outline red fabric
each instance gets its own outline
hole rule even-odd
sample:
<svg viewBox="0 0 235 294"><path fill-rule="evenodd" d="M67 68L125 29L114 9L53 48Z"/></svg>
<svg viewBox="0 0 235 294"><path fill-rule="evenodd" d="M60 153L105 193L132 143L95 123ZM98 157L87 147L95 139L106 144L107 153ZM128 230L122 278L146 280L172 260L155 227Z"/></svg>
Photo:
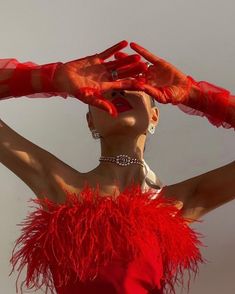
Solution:
<svg viewBox="0 0 235 294"><path fill-rule="evenodd" d="M147 71L142 74L139 80L142 84L142 89L160 103L166 104L169 103L176 105L183 111L188 114L206 117L210 123L217 127L232 128L235 130L235 96L231 95L229 91L225 89L204 81L197 82L190 76L188 76L166 60L155 55L137 43L131 42L130 45L131 48L150 62ZM122 58L129 55L125 53L119 52L115 54L116 59ZM197 91L193 91L196 87Z"/></svg>
<svg viewBox="0 0 235 294"><path fill-rule="evenodd" d="M55 203L42 194L39 199L32 199L28 200L41 205L28 215L22 225L22 235L17 239L12 253L11 262L13 266L11 274L19 261L20 264L18 268L19 272L16 284L16 290L18 294L18 279L24 266L27 265L27 275L21 286L21 291L24 284L27 288L37 290L46 285L46 293L55 293L55 288L58 294L84 293L88 294L97 293L137 294L152 293L175 293L174 285L179 284L184 285L183 277L184 271L193 272L196 276L200 262L205 263L198 246L205 246L198 238L203 236L189 227L182 216L180 210L173 205L175 199L164 198L164 187L156 199L149 199L156 194L156 190L152 189L142 192L140 185L132 185L127 188L116 198L100 196L99 186L94 190L87 184L79 195L65 190L67 196L64 203ZM20 244L21 248L15 252L16 247ZM190 276L187 284L189 291ZM40 273L43 277L40 283Z"/></svg>
<svg viewBox="0 0 235 294"><path fill-rule="evenodd" d="M5 100L10 98L17 97L25 96L31 98L46 98L54 96L60 96L67 99L68 94L64 92L59 92L54 88L53 83L53 79L55 71L58 65L63 64L60 62L47 64L43 65L39 65L35 63L31 62L20 63L17 59L12 58L10 59L0 59L0 87L6 87L8 90L7 95L0 92L0 100ZM31 81L32 70L39 70L41 81L42 89L40 93L35 93L35 89L33 89L32 80Z"/></svg>
<svg viewBox="0 0 235 294"><path fill-rule="evenodd" d="M98 276L92 281L83 282L79 281L74 282L76 279L75 273L70 279L69 284L56 289L58 294L70 294L74 293L85 294L147 294L162 294L161 283L159 277L161 277L163 271L162 266L156 267L157 264L162 262L161 257L157 258L156 255L156 248L153 250L147 250L144 252L144 256L137 258L127 264L117 260L109 263L107 266L100 268Z"/></svg>
<svg viewBox="0 0 235 294"><path fill-rule="evenodd" d="M117 60L104 62L114 54L128 45L128 42L124 40L114 45L100 53L70 61L65 63L58 62L39 66L33 62L20 63L15 59L0 59L0 100L8 99L14 97L26 96L32 98L58 96L66 98L72 96L85 103L96 107L106 111L114 117L117 117L118 112L115 106L110 100L105 97L104 92L112 90L141 90L142 87L134 77L138 74L144 72L147 68L146 64L140 61L140 56L136 54ZM32 77L38 77L39 73L42 86L42 90L40 86L35 90L32 84ZM113 77L114 71L118 77L118 81Z"/></svg>
<svg viewBox="0 0 235 294"><path fill-rule="evenodd" d="M232 96L229 91L225 89L212 84L205 81L196 82L192 77L188 76L188 77L192 84L197 86L200 91L198 96L194 99L188 99L185 104L176 104L181 110L190 115L195 115L207 118L210 123L217 127L232 128L235 130L235 96ZM228 115L230 111L234 115Z"/></svg>

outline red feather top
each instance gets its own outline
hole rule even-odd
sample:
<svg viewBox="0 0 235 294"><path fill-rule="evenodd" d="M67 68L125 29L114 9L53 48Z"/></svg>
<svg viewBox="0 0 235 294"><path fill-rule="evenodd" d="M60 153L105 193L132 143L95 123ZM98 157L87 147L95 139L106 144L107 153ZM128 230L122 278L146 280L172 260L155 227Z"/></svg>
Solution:
<svg viewBox="0 0 235 294"><path fill-rule="evenodd" d="M23 226L21 235L15 242L10 261L12 265L11 275L17 263L21 263L17 269L19 272L16 283L16 292L18 293L18 280L23 268L27 265L27 277L21 284L21 294L24 283L28 289L38 290L45 285L47 294L49 288L52 294L57 293L61 294L84 293L106 293L104 292L79 292L79 284L91 281L97 277L103 268L117 259L124 266L136 259L147 256L149 251L153 252L151 260L155 274L155 285L161 292L157 293L175 293L174 287L177 283L184 284L183 277L184 271L193 272L195 276L198 272L199 262L205 263L206 259L202 257L198 246L205 246L198 238L204 236L190 228L186 223L180 211L174 204L175 199L164 198L164 187L156 197L156 189L150 189L142 191L140 185L132 185L127 188L116 197L100 195L100 188L93 189L87 184L79 194L72 193L64 189L67 194L65 203L56 203L46 197L38 199L29 199L38 205L34 211L30 213L22 223L17 225ZM20 243L21 248L15 251ZM190 278L187 283L189 288ZM143 271L143 277L147 274ZM43 275L40 283L40 275ZM121 293L126 293L123 289ZM129 293L139 293L134 291Z"/></svg>

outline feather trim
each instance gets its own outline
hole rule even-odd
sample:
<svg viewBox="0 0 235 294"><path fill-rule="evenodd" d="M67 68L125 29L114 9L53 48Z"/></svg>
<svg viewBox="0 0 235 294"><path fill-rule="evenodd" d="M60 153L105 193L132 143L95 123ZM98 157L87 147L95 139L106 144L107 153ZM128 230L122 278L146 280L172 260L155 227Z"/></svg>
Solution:
<svg viewBox="0 0 235 294"><path fill-rule="evenodd" d="M13 267L10 276L19 261L20 265L17 269L19 272L16 283L16 290L18 294L18 279L23 268L27 263L27 278L22 282L21 287L25 284L27 288L37 290L46 284L46 294L48 294L48 287L53 294L55 287L61 287L68 284L72 275L81 281L92 280L97 276L101 267L105 266L115 258L127 263L140 256L144 256L145 252L151 248L156 249L156 256L160 256L156 269L163 269L162 276L158 277L166 292L175 294L174 283L184 284L183 277L184 271L192 272L197 275L199 264L207 262L200 253L199 246L205 246L198 238L204 236L190 228L186 223L180 212L174 205L175 198L167 199L163 197L164 188L157 198L149 199L157 193L152 189L142 191L140 185L132 185L127 188L115 198L111 195L104 197L100 195L100 187L93 189L87 184L79 194L69 192L65 188L66 196L66 201L61 204L53 202L47 198L33 199L28 200L40 205L26 217L26 219L18 225L23 226L21 235L15 242L10 261ZM15 252L16 248L20 243L22 247ZM41 283L38 282L41 274L43 278ZM189 290L190 276L189 274L188 288Z"/></svg>

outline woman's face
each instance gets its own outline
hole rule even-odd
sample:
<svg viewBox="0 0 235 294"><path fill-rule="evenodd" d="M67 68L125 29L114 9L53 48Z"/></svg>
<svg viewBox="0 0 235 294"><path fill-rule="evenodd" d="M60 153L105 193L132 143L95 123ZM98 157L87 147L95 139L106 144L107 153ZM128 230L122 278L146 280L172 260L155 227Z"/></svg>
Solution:
<svg viewBox="0 0 235 294"><path fill-rule="evenodd" d="M151 97L143 91L112 90L104 93L105 98L111 101L115 98L121 97L122 99L126 99L132 107L132 109L119 113L117 117L113 118L110 114L103 110L99 108L93 106L89 106L90 112L87 113L87 117L88 125L91 129L96 129L100 133L102 137L121 133L122 134L128 134L137 135L142 134L146 132L150 121L157 123L159 114L158 109L151 107Z"/></svg>

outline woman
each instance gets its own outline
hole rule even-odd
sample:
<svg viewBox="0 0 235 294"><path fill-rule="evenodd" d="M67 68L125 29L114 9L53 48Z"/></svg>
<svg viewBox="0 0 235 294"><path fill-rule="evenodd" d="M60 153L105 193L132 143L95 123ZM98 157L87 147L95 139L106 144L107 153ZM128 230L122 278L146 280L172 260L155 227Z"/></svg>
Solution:
<svg viewBox="0 0 235 294"><path fill-rule="evenodd" d="M1 150L1 162L19 176L35 193L38 199L33 201L44 205L32 213L25 224L24 233L15 244L23 243L23 247L13 255L11 261L14 266L22 258L20 270L28 263L27 281L26 286L42 287L38 282L40 272L44 278L42 283L58 293L164 293L168 290L175 293L174 286L180 281L183 285L182 274L183 270L191 270L196 273L200 262L204 262L197 245L202 245L196 233L188 225L213 209L233 199L235 194L235 162L212 171L173 185L164 186L144 161L143 156L147 132L153 134L159 118L159 112L153 103L153 99L163 103L170 103L180 105L184 111L194 109L194 114L206 116L215 126L235 127L234 98L228 91L205 82L197 83L190 77L186 76L167 62L155 56L135 43L130 46L151 63L148 67L136 56L130 56L118 51L127 45L122 43L115 46L103 55L88 57L66 65L60 65L55 72L48 65L39 73L35 70L33 77L34 86L30 88L26 78L22 79L23 87L17 83L24 72L20 71L7 83L5 78L5 89L1 91L3 99L12 95L13 88L15 97L26 95L33 98L34 93L43 93L41 97L50 97L56 94L65 97L69 94L90 105L87 117L88 125L94 137L101 139L101 154L99 166L87 173L80 173L61 161L56 157L14 133L2 122L0 134ZM104 65L101 60L115 53L116 60ZM16 154L15 150L24 150L26 155ZM38 83L40 77L43 81L43 87ZM210 88L210 92L206 91L205 84ZM29 69L24 75L29 77ZM16 158L21 166L15 164Z"/></svg>

